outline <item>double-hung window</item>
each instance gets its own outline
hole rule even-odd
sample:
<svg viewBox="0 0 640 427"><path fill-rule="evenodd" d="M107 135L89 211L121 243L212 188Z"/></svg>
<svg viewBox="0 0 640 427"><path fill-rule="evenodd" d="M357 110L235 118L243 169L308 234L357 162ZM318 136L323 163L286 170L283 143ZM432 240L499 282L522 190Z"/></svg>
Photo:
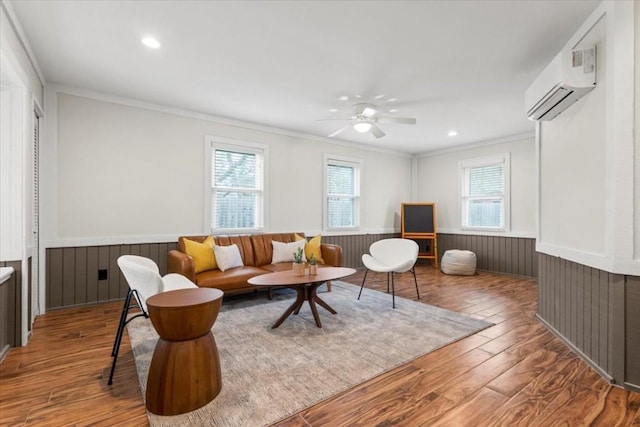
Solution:
<svg viewBox="0 0 640 427"><path fill-rule="evenodd" d="M265 196L265 158L267 154L267 147L256 144L242 143L222 143L210 139L211 155L210 195L211 199L211 226L212 232L243 232L260 230L264 228Z"/></svg>
<svg viewBox="0 0 640 427"><path fill-rule="evenodd" d="M360 160L347 158L339 156L325 156L324 160L325 166L325 195L324 199L325 223L325 229L330 230L350 230L359 228L360 176L362 163Z"/></svg>
<svg viewBox="0 0 640 427"><path fill-rule="evenodd" d="M494 157L467 160L460 162L461 208L462 228L492 231L507 231L509 227L510 205L509 195L510 181L510 155L508 153Z"/></svg>

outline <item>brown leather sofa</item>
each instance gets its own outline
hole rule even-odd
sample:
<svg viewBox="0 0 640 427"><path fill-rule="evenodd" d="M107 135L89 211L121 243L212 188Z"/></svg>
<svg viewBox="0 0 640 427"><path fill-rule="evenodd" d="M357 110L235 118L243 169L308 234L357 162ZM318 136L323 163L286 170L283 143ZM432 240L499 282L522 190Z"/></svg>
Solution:
<svg viewBox="0 0 640 427"><path fill-rule="evenodd" d="M177 250L171 250L168 254L168 272L182 274L201 287L208 287L220 289L227 295L252 291L261 287L248 284L247 280L252 277L271 272L292 269L292 262L272 264L273 247L272 241L288 243L295 241L295 233L274 233L270 234L241 235L237 236L215 236L215 245L226 246L234 244L238 246L244 266L224 271L217 269L205 271L195 274L192 258L186 254L184 239L193 240L202 243L207 236L183 236L179 238ZM321 249L324 265L338 267L342 265L342 250L339 245L327 244L322 244ZM304 236L301 232L296 234Z"/></svg>

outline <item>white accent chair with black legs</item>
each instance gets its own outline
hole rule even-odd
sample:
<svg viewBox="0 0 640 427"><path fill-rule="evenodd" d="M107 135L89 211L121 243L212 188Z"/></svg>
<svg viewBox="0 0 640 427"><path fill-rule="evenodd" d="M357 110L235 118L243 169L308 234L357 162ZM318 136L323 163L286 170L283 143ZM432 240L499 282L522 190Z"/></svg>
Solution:
<svg viewBox="0 0 640 427"><path fill-rule="evenodd" d="M391 284L392 300L393 309L395 307L395 296L394 273L404 273L410 271L413 273L417 296L419 300L419 291L414 266L418 258L419 248L418 244L414 241L409 239L395 238L378 240L372 244L369 250L370 254L362 254L362 261L367 269L364 277L358 297L359 300L369 271L387 273L387 292L389 292L389 284Z"/></svg>
<svg viewBox="0 0 640 427"><path fill-rule="evenodd" d="M134 255L123 255L118 258L117 263L129 286L129 290L125 299L112 351L113 360L108 382L111 386L120 346L125 326L132 320L139 317L148 318L146 300L153 295L166 291L197 287L194 283L181 274L171 273L160 277L158 265L152 259Z"/></svg>

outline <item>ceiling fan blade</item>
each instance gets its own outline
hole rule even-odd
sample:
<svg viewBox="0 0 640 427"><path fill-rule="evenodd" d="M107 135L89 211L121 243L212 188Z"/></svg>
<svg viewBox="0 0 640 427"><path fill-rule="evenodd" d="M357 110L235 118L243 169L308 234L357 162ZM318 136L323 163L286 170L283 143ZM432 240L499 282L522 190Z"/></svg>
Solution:
<svg viewBox="0 0 640 427"><path fill-rule="evenodd" d="M380 138L384 136L385 136L385 134L381 129L381 128L374 123L371 123L371 132L376 138Z"/></svg>
<svg viewBox="0 0 640 427"><path fill-rule="evenodd" d="M330 137L334 137L338 135L344 131L351 127L351 124L349 124L338 130L334 132L327 136Z"/></svg>
<svg viewBox="0 0 640 427"><path fill-rule="evenodd" d="M350 117L346 118L332 118L320 119L316 119L316 121L343 121L348 120L350 121L354 119L354 117Z"/></svg>
<svg viewBox="0 0 640 427"><path fill-rule="evenodd" d="M391 117L385 116L377 116L376 118L378 123L390 123L411 124L416 124L416 119L414 118Z"/></svg>

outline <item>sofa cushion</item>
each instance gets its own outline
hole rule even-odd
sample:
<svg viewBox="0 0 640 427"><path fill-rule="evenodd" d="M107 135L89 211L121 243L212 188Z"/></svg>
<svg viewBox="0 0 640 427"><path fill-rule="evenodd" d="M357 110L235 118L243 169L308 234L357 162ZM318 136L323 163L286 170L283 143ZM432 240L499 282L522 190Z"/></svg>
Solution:
<svg viewBox="0 0 640 427"><path fill-rule="evenodd" d="M266 270L269 270L266 272L276 272L281 271L292 270L292 263L290 262L284 262L286 263L269 264L259 267Z"/></svg>
<svg viewBox="0 0 640 427"><path fill-rule="evenodd" d="M208 270L217 268L216 258L213 249L215 242L214 238L212 236L208 236L202 243L193 240L187 239L184 240L185 251L193 260L195 274Z"/></svg>
<svg viewBox="0 0 640 427"><path fill-rule="evenodd" d="M232 290L236 290L240 291L250 289L254 289L257 287L246 284L249 279L258 275L271 272L261 268L249 266L238 267L223 272L217 269L206 271L196 275L196 282L199 287L210 287L219 289L223 291L227 294Z"/></svg>
<svg viewBox="0 0 640 427"><path fill-rule="evenodd" d="M215 254L218 267L222 272L238 267L244 266L242 258L240 254L238 246L235 244L227 246L222 246L214 245L213 250Z"/></svg>
<svg viewBox="0 0 640 427"><path fill-rule="evenodd" d="M304 253L305 241L296 241L287 243L279 242L274 240L272 241L273 249L272 260L272 264L280 263L285 262L294 262L294 254L300 249L302 249L303 262L306 262L306 258Z"/></svg>
<svg viewBox="0 0 640 427"><path fill-rule="evenodd" d="M296 241L305 240L305 258L310 261L312 254L315 259L317 263L324 264L324 261L322 257L321 244L321 235L319 234L315 236L308 241L303 237L297 234L295 234Z"/></svg>

